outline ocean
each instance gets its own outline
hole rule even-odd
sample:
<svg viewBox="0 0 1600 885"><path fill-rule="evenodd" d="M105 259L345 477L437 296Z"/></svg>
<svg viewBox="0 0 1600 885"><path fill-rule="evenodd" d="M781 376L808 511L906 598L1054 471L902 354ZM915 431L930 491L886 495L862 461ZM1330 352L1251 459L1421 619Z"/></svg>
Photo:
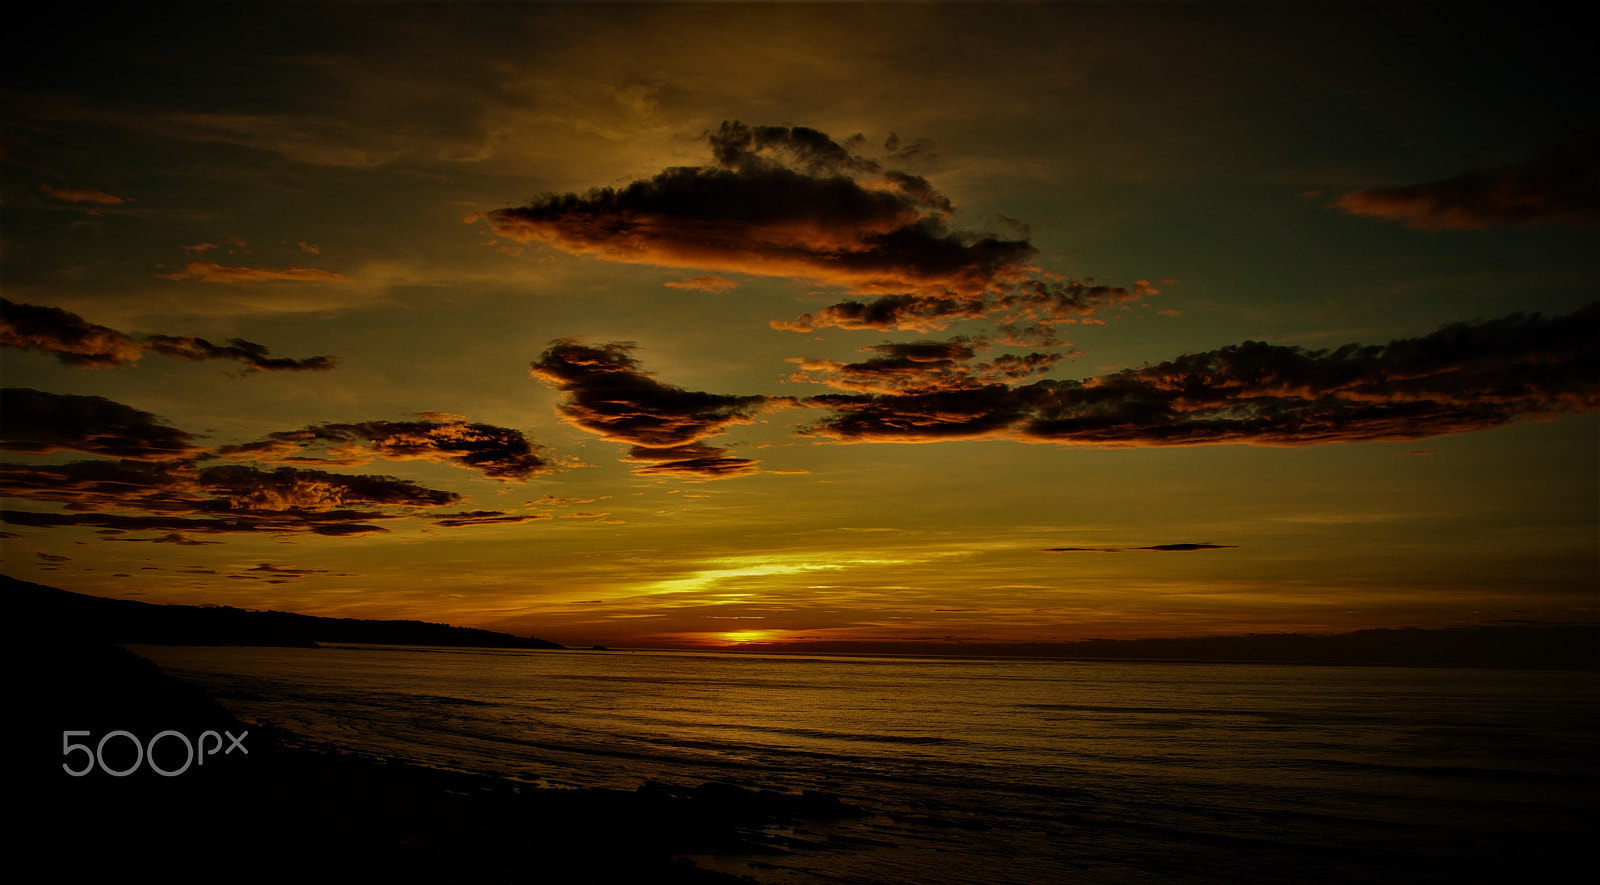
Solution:
<svg viewBox="0 0 1600 885"><path fill-rule="evenodd" d="M821 790L868 811L865 817L813 824L788 832L790 854L695 857L702 866L778 883L1458 882L1464 880L1556 881L1591 872L1600 782L1600 673L1193 663L761 655L662 651L538 651L342 646L309 649L135 646L172 675L200 684L245 721L264 722L323 743L418 764L503 776L550 788L636 788L649 780L687 787L711 781L786 792Z"/></svg>

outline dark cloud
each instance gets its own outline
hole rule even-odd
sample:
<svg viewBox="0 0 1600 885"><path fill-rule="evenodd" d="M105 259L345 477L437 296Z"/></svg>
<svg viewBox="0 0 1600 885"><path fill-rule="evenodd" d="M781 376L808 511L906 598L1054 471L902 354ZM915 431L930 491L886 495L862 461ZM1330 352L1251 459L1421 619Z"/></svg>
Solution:
<svg viewBox="0 0 1600 885"><path fill-rule="evenodd" d="M860 152L866 141L858 136L841 144L820 131L803 127L752 126L728 121L707 137L714 162L705 166L673 167L619 189L597 188L583 194L546 194L521 207L500 209L468 220L486 219L498 234L523 243L538 241L574 254L588 254L612 261L805 279L842 287L870 301L845 301L793 320L775 320L772 327L803 332L825 327L934 331L958 321L1000 314L1019 339L1046 345L1050 326L1153 292L1056 281L1032 265L1038 250L1024 237L955 229L949 224L955 206L922 177L892 168ZM887 159L903 160L925 147L906 148L893 137L884 147ZM674 285L727 282L715 277L698 277Z"/></svg>
<svg viewBox="0 0 1600 885"><path fill-rule="evenodd" d="M106 368L132 365L144 352L144 347L130 336L111 328L89 323L77 315L61 309L16 303L0 298L0 346L54 353L61 362L85 367Z"/></svg>
<svg viewBox="0 0 1600 885"><path fill-rule="evenodd" d="M58 464L32 464L0 463L0 488L9 496L62 503L68 510L89 511L130 508L150 512L188 512L200 509L208 498L199 492L197 472L192 462L148 462L124 460L120 461L80 461Z"/></svg>
<svg viewBox="0 0 1600 885"><path fill-rule="evenodd" d="M268 563L261 563L240 574L229 575L230 578L262 581L273 584L300 582L307 576L330 573L327 569L310 569L296 568Z"/></svg>
<svg viewBox="0 0 1600 885"><path fill-rule="evenodd" d="M197 487L226 505L233 512L270 513L294 512L316 514L354 505L369 505L403 507L436 507L457 503L461 496L452 492L425 488L413 482L388 476L335 474L324 471L284 467L268 470L236 465L201 468L196 477Z"/></svg>
<svg viewBox="0 0 1600 885"><path fill-rule="evenodd" d="M54 394L26 388L6 388L0 391L0 449L39 454L68 450L125 459L158 460L183 459L199 453L189 433L161 422L156 416L101 397Z"/></svg>
<svg viewBox="0 0 1600 885"><path fill-rule="evenodd" d="M161 531L175 534L167 542L186 543L189 534L313 532L320 535L384 531L367 523L400 518L413 509L447 506L459 502L460 496L389 476L347 475L285 467L270 470L241 466L199 467L196 462L170 463L82 461L55 465L0 464L0 486L8 497L64 504L63 513L7 511L4 521L30 526L87 526L120 531Z"/></svg>
<svg viewBox="0 0 1600 885"><path fill-rule="evenodd" d="M550 515L545 513L516 515L509 514L504 511L491 511L479 510L440 515L434 518L435 524L444 527L456 527L486 525L521 524L526 522L550 519Z"/></svg>
<svg viewBox="0 0 1600 885"><path fill-rule="evenodd" d="M341 537L387 531L374 523L426 514L427 510L458 505L463 496L387 475L343 474L302 467L216 464L216 456L188 443L188 433L156 422L155 417L109 400L7 388L3 398L4 435L0 447L37 454L71 449L118 458L47 464L0 463L0 495L59 505L62 512L6 511L2 521L33 527L76 526L96 528L108 536L131 532L160 532L157 538L107 538L195 545L194 535L241 533L308 533ZM236 456L256 452L281 460L294 460L285 453L328 442L337 458L340 447L356 450L345 462L307 457L299 460L362 464L376 456L397 460L424 458L461 464L500 478L523 478L543 465L519 432L429 413L422 421L318 426L223 450ZM438 516L439 525L458 526L532 521L549 517L543 514L511 517L497 511L474 511Z"/></svg>
<svg viewBox="0 0 1600 885"><path fill-rule="evenodd" d="M707 478L722 478L749 474L758 472L760 462L756 460L730 457L726 453L726 449L701 445L686 445L666 448L633 447L624 461L646 465L635 469L635 473L643 475L668 475Z"/></svg>
<svg viewBox="0 0 1600 885"><path fill-rule="evenodd" d="M177 532L170 532L154 538L111 537L103 539L111 541L161 543L185 546L201 546L222 543L218 541L204 541L190 538Z"/></svg>
<svg viewBox="0 0 1600 885"><path fill-rule="evenodd" d="M1160 292L1149 281L1139 280L1132 289L1096 283L1092 280L1054 280L1037 278L1018 281L1010 289L969 294L901 294L884 296L868 301L844 301L814 313L804 314L792 321L774 320L768 325L779 330L809 332L822 328L928 331L943 329L955 321L994 317L1008 344L1054 346L1061 343L1054 326L1089 321L1089 317L1114 307L1125 306Z"/></svg>
<svg viewBox="0 0 1600 885"><path fill-rule="evenodd" d="M954 321L984 317L994 308L994 299L981 294L963 296L898 294L880 297L867 302L843 301L815 313L804 314L791 321L775 320L768 324L773 328L787 331L808 332L830 327L852 330L870 329L886 331L901 330L926 332L946 328Z"/></svg>
<svg viewBox="0 0 1600 885"><path fill-rule="evenodd" d="M828 394L807 398L806 404L833 410L833 415L803 430L801 434L828 437L845 441L915 442L1016 434L1015 427L1029 415L1029 404L1023 391L1000 384L989 384L977 388L896 394L862 395Z"/></svg>
<svg viewBox="0 0 1600 885"><path fill-rule="evenodd" d="M56 308L14 303L0 298L0 346L52 353L64 364L95 368L114 368L131 366L148 352L194 361L224 359L246 363L248 371L326 371L335 367L337 360L331 356L319 356L303 359L273 358L264 346L240 339L230 339L220 346L198 337L160 335L134 336L103 326L90 323L73 313Z"/></svg>
<svg viewBox="0 0 1600 885"><path fill-rule="evenodd" d="M215 345L205 339L188 336L149 335L140 340L147 350L168 356L195 361L218 359L227 359L245 363L249 370L280 371L329 371L337 366L337 357L325 355L299 359L270 357L268 348L242 339L229 339L222 345Z"/></svg>
<svg viewBox="0 0 1600 885"><path fill-rule="evenodd" d="M707 166L672 168L621 189L597 188L585 194L547 194L522 207L496 210L486 216L496 232L520 242L541 241L569 252L595 255L615 261L812 279L871 294L942 290L975 294L1020 276L1036 250L1027 242L953 231L944 223L953 206L923 178L890 169L849 150L818 131L802 127L746 126L733 122L708 135L715 163Z"/></svg>
<svg viewBox="0 0 1600 885"><path fill-rule="evenodd" d="M1002 316L1001 329L1010 343L1040 346L1052 346L1060 343L1054 330L1055 326L1079 322L1096 322L1088 318L1116 307L1126 307L1145 298L1159 294L1159 290L1146 280L1138 280L1132 289L1098 283L1092 280L1051 280L1038 279L1027 281L997 299Z"/></svg>
<svg viewBox="0 0 1600 885"><path fill-rule="evenodd" d="M219 447L218 454L282 463L315 463L350 466L367 463L376 458L391 460L432 460L477 470L492 478L523 480L550 467L521 431L451 417L447 419L400 422L381 421L316 425L297 430L272 433L261 441ZM299 454L315 447L327 447L327 454L314 456Z"/></svg>
<svg viewBox="0 0 1600 885"><path fill-rule="evenodd" d="M1417 438L1496 427L1519 420L1548 419L1600 407L1600 304L1591 304L1566 316L1551 318L1519 314L1487 322L1452 324L1421 338L1399 339L1382 346L1349 345L1333 350L1309 350L1254 341L1081 381L1042 381L1020 386L992 384L972 389L873 395L823 395L807 400L834 412L807 432L848 441L901 441L1000 436L1036 441L1105 446L1158 446L1233 443L1290 445Z"/></svg>
<svg viewBox="0 0 1600 885"><path fill-rule="evenodd" d="M752 423L754 415L764 410L793 405L793 400L772 397L726 395L687 390L659 382L639 368L631 353L633 345L620 342L593 347L568 338L555 341L531 367L531 374L568 394L559 411L571 422L607 440L632 444L627 460L649 464L640 473L682 473L717 478L751 471L755 462L725 458L723 449L700 445L703 440L720 434L735 425Z"/></svg>
<svg viewBox="0 0 1600 885"><path fill-rule="evenodd" d="M191 517L158 515L132 515L105 513L54 513L6 509L0 512L0 520L13 525L36 527L95 527L124 532L156 531L170 533L166 538L149 539L160 542L187 544L189 534L263 533L272 534L310 531L319 534L355 534L387 531L380 527L361 523L352 514L322 514L316 519L306 519L297 514L282 514L273 519L256 515L203 517ZM370 513L365 518L393 518L377 513ZM333 521L340 518L349 520L341 523Z"/></svg>
<svg viewBox="0 0 1600 885"><path fill-rule="evenodd" d="M1581 143L1559 149L1524 164L1468 171L1448 179L1405 185L1364 189L1346 194L1332 205L1350 214L1400 221L1410 228L1432 231L1482 229L1496 227L1521 227L1547 223L1561 223L1590 226L1600 223L1600 138L1590 138Z"/></svg>
<svg viewBox="0 0 1600 885"><path fill-rule="evenodd" d="M959 336L942 342L932 341L881 344L864 349L879 355L864 361L852 363L828 360L796 360L802 368L789 377L791 381L819 383L855 393L890 394L927 393L972 389L1000 382L1014 381L1042 374L1068 355L1061 353L1002 354L986 362L974 362L980 353L989 347L985 339Z"/></svg>
<svg viewBox="0 0 1600 885"><path fill-rule="evenodd" d="M1237 549L1237 545L1221 545L1206 543L1175 543L1166 544L1130 547L1103 546L1093 547L1066 547L1042 548L1036 552L1053 554L1086 552L1093 553L1142 552L1187 552L1222 549Z"/></svg>

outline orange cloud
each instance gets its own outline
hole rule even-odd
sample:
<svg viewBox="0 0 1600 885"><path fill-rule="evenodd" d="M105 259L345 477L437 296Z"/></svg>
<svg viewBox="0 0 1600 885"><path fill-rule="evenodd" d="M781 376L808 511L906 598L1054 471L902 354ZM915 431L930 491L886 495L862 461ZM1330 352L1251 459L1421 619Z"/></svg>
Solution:
<svg viewBox="0 0 1600 885"><path fill-rule="evenodd" d="M738 283L723 277L711 275L705 275L685 279L669 281L663 284L671 288L704 292L709 293L721 293L731 291L738 287Z"/></svg>
<svg viewBox="0 0 1600 885"><path fill-rule="evenodd" d="M66 202L89 203L102 206L120 205L128 200L94 188L74 188L70 187L58 188L41 183L40 189L48 198Z"/></svg>
<svg viewBox="0 0 1600 885"><path fill-rule="evenodd" d="M176 280L191 279L212 283L238 284L273 281L296 281L307 282L318 281L347 282L348 278L336 273L320 269L296 267L280 268L229 267L211 262L191 262L181 272L159 275L165 278Z"/></svg>
<svg viewBox="0 0 1600 885"><path fill-rule="evenodd" d="M1354 215L1401 222L1410 228L1429 231L1468 230L1556 223L1590 226L1600 223L1600 139L1590 139L1523 164L1468 171L1451 178L1415 184L1357 190L1341 197L1332 206Z"/></svg>

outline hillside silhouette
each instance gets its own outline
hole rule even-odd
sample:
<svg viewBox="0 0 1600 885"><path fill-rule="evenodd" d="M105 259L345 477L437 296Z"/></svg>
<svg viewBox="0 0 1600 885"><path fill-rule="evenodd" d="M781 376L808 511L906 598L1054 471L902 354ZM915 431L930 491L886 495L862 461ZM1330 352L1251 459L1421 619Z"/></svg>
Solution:
<svg viewBox="0 0 1600 885"><path fill-rule="evenodd" d="M241 645L309 647L321 642L531 649L561 649L560 644L488 630L409 620L371 620L323 617L276 611L254 611L222 606L166 605L91 596L0 576L0 603L10 630L48 635L66 633L119 644L146 645Z"/></svg>

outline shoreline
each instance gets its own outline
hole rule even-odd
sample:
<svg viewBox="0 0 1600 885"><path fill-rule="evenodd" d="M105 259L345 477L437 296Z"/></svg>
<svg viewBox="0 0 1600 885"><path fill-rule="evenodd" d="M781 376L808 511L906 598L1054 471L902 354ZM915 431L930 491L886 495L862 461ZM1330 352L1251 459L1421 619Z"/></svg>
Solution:
<svg viewBox="0 0 1600 885"><path fill-rule="evenodd" d="M806 823L862 816L865 812L823 793L788 794L712 782L686 788L647 781L636 790L542 788L501 775L444 769L321 745L309 738L236 719L215 699L126 649L89 639L63 644L57 636L12 661L12 674L27 674L16 707L26 728L15 758L27 761L15 806L28 810L20 835L21 856L73 877L148 869L182 882L224 876L262 881L307 876L364 881L548 882L552 877L672 883L757 883L756 878L701 868L687 856L759 857L785 854L805 843L770 831L779 828L802 833ZM195 766L165 763L177 776L163 777L137 762L105 762L106 769L135 768L124 777L93 769L80 778L61 770L84 760L63 753L63 733L70 729L89 744L118 729L144 739L167 730L195 736L209 729L241 736L240 752L215 755ZM61 850L69 842L84 850Z"/></svg>

